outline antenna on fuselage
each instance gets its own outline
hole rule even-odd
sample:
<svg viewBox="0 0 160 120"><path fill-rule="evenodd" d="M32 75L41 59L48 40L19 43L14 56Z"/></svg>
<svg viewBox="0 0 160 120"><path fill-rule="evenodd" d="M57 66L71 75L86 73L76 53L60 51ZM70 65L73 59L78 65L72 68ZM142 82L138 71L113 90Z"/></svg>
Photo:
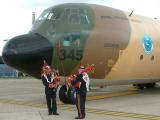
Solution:
<svg viewBox="0 0 160 120"><path fill-rule="evenodd" d="M32 26L34 24L35 20L35 12L32 12Z"/></svg>
<svg viewBox="0 0 160 120"><path fill-rule="evenodd" d="M131 17L134 11L133 9L129 15Z"/></svg>

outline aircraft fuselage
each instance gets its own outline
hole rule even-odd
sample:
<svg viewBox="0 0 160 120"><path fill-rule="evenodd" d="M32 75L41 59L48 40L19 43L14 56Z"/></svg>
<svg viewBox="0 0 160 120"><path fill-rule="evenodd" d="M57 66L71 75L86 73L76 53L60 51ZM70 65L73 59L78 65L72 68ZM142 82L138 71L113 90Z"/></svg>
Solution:
<svg viewBox="0 0 160 120"><path fill-rule="evenodd" d="M32 28L28 34L15 37L10 40L5 46L3 50L3 59L5 63L19 70L29 74L36 78L40 78L40 73L44 58L54 69L54 67L58 68L61 75L64 76L76 73L79 66L81 63L85 66L89 64L95 64L94 71L90 73L90 78L112 81L124 80L128 83L135 81L142 81L142 83L152 82L159 81L160 75L160 65L159 61L160 57L159 48L160 50L159 41L160 24L158 21L147 18L142 16L136 15L129 16L129 13L108 7L98 5L88 4L68 4L70 3L54 6L45 10L41 15L35 22Z"/></svg>

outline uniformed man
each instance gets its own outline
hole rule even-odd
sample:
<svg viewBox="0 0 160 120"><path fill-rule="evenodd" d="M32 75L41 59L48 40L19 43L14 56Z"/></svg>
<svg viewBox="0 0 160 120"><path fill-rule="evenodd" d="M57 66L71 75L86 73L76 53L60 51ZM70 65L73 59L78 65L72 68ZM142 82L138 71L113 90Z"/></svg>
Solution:
<svg viewBox="0 0 160 120"><path fill-rule="evenodd" d="M85 117L85 107L86 95L87 91L85 79L84 81L83 77L84 67L82 66L80 66L80 70L79 68L78 73L74 81L73 79L71 82L72 86L74 86L76 90L76 105L78 113L78 116L74 118L77 119L84 119Z"/></svg>
<svg viewBox="0 0 160 120"><path fill-rule="evenodd" d="M41 69L43 69L42 80L43 84L45 87L46 100L48 109L48 115L60 115L57 113L57 109L56 96L57 88L59 85L59 81L61 80L57 77L56 76L56 80L52 72L51 73L51 69L50 66L46 65L43 65L45 66Z"/></svg>

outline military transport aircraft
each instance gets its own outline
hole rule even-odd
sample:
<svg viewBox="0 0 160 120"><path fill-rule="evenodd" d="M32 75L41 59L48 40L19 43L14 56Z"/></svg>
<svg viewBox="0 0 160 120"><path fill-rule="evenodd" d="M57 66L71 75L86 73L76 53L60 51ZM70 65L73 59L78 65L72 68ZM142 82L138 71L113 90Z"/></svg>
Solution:
<svg viewBox="0 0 160 120"><path fill-rule="evenodd" d="M89 74L91 78L91 85L102 85L125 84L134 84L140 87L154 87L156 82L160 81L160 32L160 23L156 20L138 15L128 13L123 11L108 7L94 4L72 3L68 3L66 4L62 4L51 7L45 10L35 22L32 28L28 34L18 36L11 39L7 42L3 50L3 59L5 63L36 78L40 78L41 67L45 59L50 66L58 68L61 76L67 76L76 72L80 64L87 65L94 64L94 71ZM67 88L63 85L60 91L60 99L65 103L67 103L67 96L73 96L71 91L67 92Z"/></svg>

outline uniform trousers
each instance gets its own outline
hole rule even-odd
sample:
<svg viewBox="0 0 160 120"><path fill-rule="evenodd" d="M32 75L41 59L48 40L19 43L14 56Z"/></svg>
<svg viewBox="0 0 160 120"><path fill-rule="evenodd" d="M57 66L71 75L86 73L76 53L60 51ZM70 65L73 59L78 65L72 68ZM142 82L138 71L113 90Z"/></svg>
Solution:
<svg viewBox="0 0 160 120"><path fill-rule="evenodd" d="M81 117L85 117L85 108L86 96L86 92L82 92L84 93L76 93L76 105L78 113L78 116Z"/></svg>
<svg viewBox="0 0 160 120"><path fill-rule="evenodd" d="M51 93L53 94L46 94L46 100L49 114L50 113L57 113L57 109L56 96L56 92Z"/></svg>

